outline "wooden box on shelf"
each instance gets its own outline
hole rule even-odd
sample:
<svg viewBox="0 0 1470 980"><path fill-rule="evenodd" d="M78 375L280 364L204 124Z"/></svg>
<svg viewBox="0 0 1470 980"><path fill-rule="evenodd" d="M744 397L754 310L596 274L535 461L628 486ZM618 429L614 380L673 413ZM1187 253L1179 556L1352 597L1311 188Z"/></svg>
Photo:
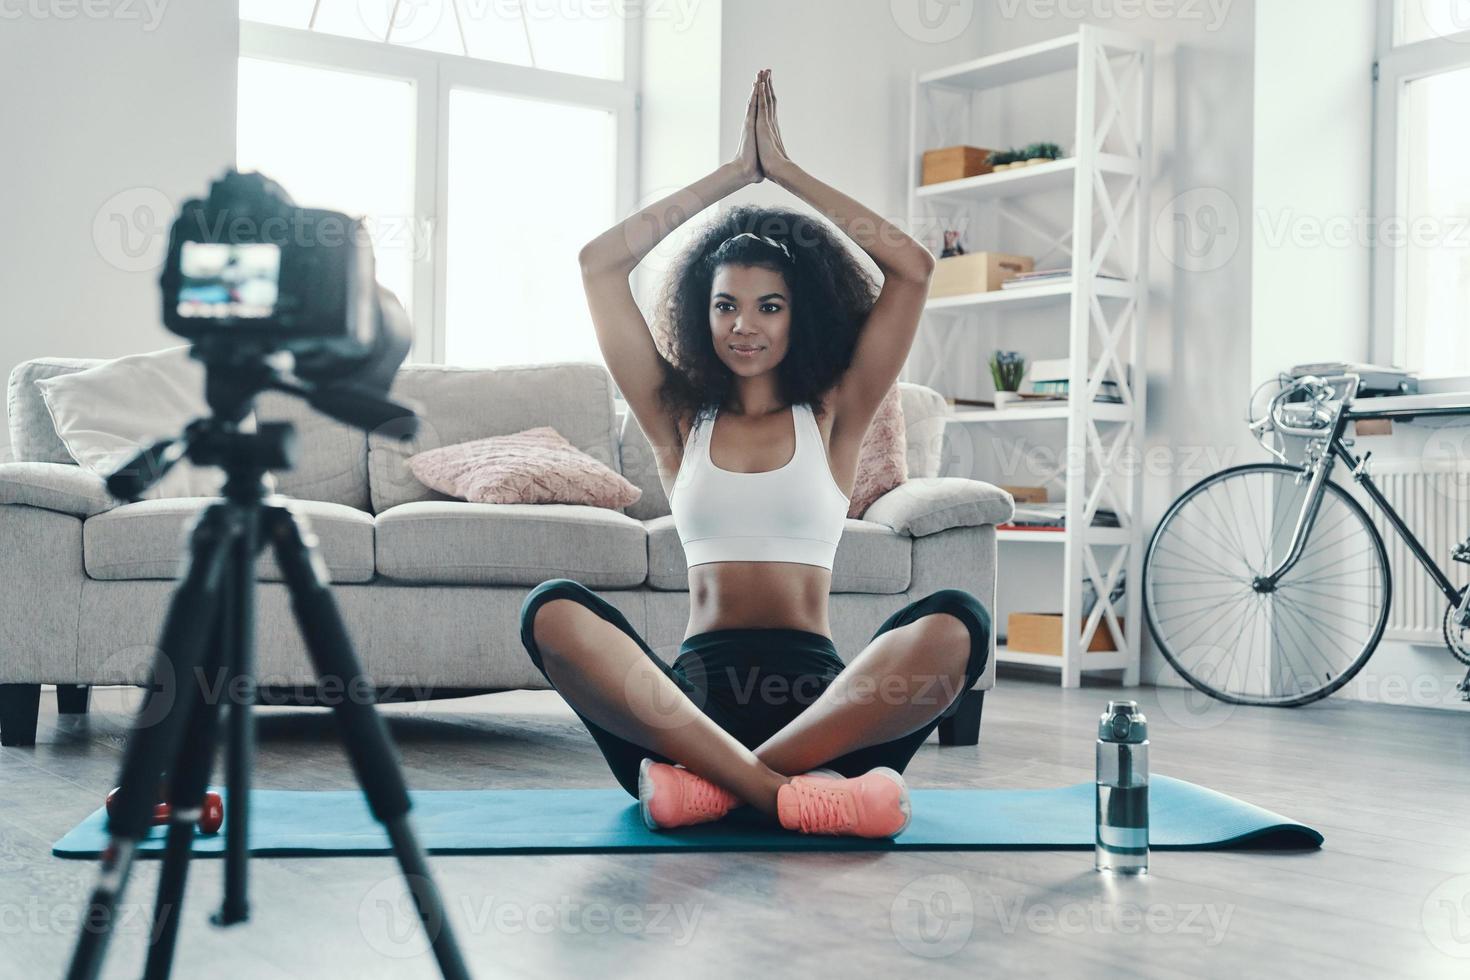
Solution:
<svg viewBox="0 0 1470 980"><path fill-rule="evenodd" d="M999 290L1002 283L1021 273L1033 271L1035 261L1029 257L996 252L975 252L938 259L930 283L929 297L933 298Z"/></svg>
<svg viewBox="0 0 1470 980"><path fill-rule="evenodd" d="M1046 487L1010 485L999 485L999 488L1010 494L1017 503L1048 503L1048 492Z"/></svg>
<svg viewBox="0 0 1470 980"><path fill-rule="evenodd" d="M921 184L926 185L991 173L990 157L992 150L984 148L961 145L929 150L923 153Z"/></svg>
<svg viewBox="0 0 1470 980"><path fill-rule="evenodd" d="M1008 649L1020 652L1046 654L1060 656L1062 651L1062 618L1061 614L1011 612L1008 617L1006 645ZM1091 652L1115 651L1116 647L1105 621L1100 621L1087 648ZM1118 620L1121 627L1124 618L1120 616Z"/></svg>

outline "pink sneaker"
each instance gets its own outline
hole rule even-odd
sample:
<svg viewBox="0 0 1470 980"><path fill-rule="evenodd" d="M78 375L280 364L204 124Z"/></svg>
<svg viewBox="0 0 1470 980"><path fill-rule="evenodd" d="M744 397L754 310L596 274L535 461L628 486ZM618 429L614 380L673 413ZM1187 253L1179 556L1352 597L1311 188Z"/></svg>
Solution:
<svg viewBox="0 0 1470 980"><path fill-rule="evenodd" d="M810 834L843 835L866 837L893 837L907 827L911 816L908 791L901 775L890 767L878 767L861 776L853 778L832 777L829 770L794 777L779 789L777 801L779 821L784 828Z"/></svg>
<svg viewBox="0 0 1470 980"><path fill-rule="evenodd" d="M682 766L659 763L645 757L639 768L639 795L642 818L647 827L655 830L698 824L720 819L740 802L734 794Z"/></svg>

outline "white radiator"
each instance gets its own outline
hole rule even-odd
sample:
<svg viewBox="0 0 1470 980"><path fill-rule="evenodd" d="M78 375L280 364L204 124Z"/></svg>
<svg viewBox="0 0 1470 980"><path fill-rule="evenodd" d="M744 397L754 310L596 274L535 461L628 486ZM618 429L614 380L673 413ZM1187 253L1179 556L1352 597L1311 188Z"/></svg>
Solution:
<svg viewBox="0 0 1470 980"><path fill-rule="evenodd" d="M1368 465L1374 482L1434 560L1458 586L1470 581L1470 566L1449 560L1450 551L1470 533L1470 474L1463 472L1428 472L1414 460L1373 461ZM1442 645L1442 620L1448 603L1388 520L1355 485L1353 494L1367 507L1384 540L1393 582L1392 603L1383 639Z"/></svg>

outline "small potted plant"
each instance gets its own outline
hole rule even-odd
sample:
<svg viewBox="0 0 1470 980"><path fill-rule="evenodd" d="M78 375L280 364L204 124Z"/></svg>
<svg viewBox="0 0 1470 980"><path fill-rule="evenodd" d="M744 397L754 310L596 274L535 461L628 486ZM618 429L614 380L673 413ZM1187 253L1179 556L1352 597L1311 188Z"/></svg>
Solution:
<svg viewBox="0 0 1470 980"><path fill-rule="evenodd" d="M990 156L990 160L992 172L1007 170L1017 165L1020 160L1018 151L1011 149L994 151Z"/></svg>
<svg viewBox="0 0 1470 980"><path fill-rule="evenodd" d="M1024 165L1031 166L1047 163L1061 158L1062 154L1061 148L1055 143L1040 142L1027 145L1020 153L1025 162Z"/></svg>
<svg viewBox="0 0 1470 980"><path fill-rule="evenodd" d="M995 388L994 401L996 408L1003 408L1022 399L1018 390L1024 376L1026 363L1024 357L1018 352L996 350L988 361Z"/></svg>
<svg viewBox="0 0 1470 980"><path fill-rule="evenodd" d="M991 171L1001 171L1052 162L1062 157L1062 150L1058 144L1046 142L1027 144L1025 147L993 151L990 156Z"/></svg>

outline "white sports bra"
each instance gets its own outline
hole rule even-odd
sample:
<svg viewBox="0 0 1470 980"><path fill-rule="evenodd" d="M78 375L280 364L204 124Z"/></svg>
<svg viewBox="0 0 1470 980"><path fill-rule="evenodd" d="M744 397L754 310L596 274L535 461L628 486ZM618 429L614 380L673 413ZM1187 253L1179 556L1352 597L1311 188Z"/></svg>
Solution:
<svg viewBox="0 0 1470 980"><path fill-rule="evenodd" d="M719 561L766 561L811 564L831 569L850 501L833 478L818 423L808 404L791 405L795 434L795 452L789 463L775 470L747 473L724 470L714 465L709 452L717 409L706 419L697 418L684 451L671 498L671 509L689 566Z"/></svg>

